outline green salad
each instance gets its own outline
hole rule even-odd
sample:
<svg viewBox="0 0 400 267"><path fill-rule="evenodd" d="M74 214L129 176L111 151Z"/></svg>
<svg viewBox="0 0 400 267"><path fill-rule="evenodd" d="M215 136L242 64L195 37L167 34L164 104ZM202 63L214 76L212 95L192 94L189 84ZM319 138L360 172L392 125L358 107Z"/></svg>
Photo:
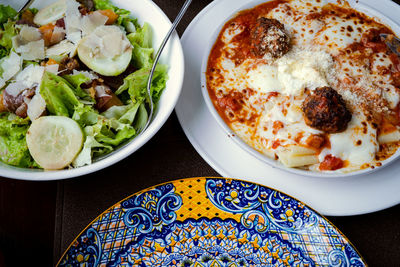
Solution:
<svg viewBox="0 0 400 267"><path fill-rule="evenodd" d="M26 168L40 168L52 170L84 166L92 163L93 158L110 153L120 145L137 136L148 120L148 98L146 88L149 72L153 63L152 32L149 24L139 25L136 19L131 17L130 12L112 5L108 0L60 0L40 10L30 9L19 15L12 7L0 5L0 160L6 164ZM167 82L167 66L159 64L156 68L151 89L153 100L156 104Z"/></svg>

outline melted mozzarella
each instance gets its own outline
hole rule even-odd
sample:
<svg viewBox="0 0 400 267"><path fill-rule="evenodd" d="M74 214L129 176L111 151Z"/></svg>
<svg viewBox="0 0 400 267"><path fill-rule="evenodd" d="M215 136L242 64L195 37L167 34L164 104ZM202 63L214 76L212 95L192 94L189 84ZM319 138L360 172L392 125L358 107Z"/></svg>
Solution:
<svg viewBox="0 0 400 267"><path fill-rule="evenodd" d="M265 64L261 64L247 74L247 80L251 88L252 88L258 91L266 93L271 92L282 92L284 88L280 82L278 76L278 71L277 67Z"/></svg>
<svg viewBox="0 0 400 267"><path fill-rule="evenodd" d="M244 27L240 26L236 25L238 24L234 24L232 25L226 29L222 36L222 40L224 43L228 43L237 35L241 33L244 29Z"/></svg>
<svg viewBox="0 0 400 267"><path fill-rule="evenodd" d="M326 77L332 65L332 59L329 54L321 51L294 50L276 61L271 65L260 64L248 73L247 78L250 87L258 91L266 93L269 92L279 92L286 95L301 95L305 88L312 90L318 87L329 86Z"/></svg>
<svg viewBox="0 0 400 267"><path fill-rule="evenodd" d="M364 164L369 164L374 161L375 153L379 150L379 146L377 142L377 130L373 128L362 114L354 114L349 124L347 130L341 133L331 134L330 137L331 149L325 149L320 155L320 161L323 161L325 155L330 154L343 160L347 160L350 164L349 168L356 166L360 166ZM363 126L362 122L366 123Z"/></svg>
<svg viewBox="0 0 400 267"><path fill-rule="evenodd" d="M280 146L275 149L281 150L285 146L292 144L296 144L294 137L299 134L303 135L302 141L306 140L311 134L320 134L321 132L306 125L304 121L301 109L301 101L279 97L279 98L266 103L265 112L262 116L257 131L259 136L267 140L267 148L271 150L276 150L272 147L274 142L279 140ZM278 130L273 126L277 123L281 123L284 127Z"/></svg>
<svg viewBox="0 0 400 267"><path fill-rule="evenodd" d="M389 103L389 106L391 109L395 109L398 105L400 102L400 94L399 89L391 85L386 85L386 87L387 88L383 89L382 94L383 98Z"/></svg>
<svg viewBox="0 0 400 267"><path fill-rule="evenodd" d="M357 19L349 18L351 19L343 19L339 17L335 17L335 20L327 21L327 26L322 30L318 34L315 40L315 43L319 44L332 54L337 55L340 51L340 50L344 49L349 45L355 42L360 42L362 36L363 30L366 30L365 27L360 31L358 29L361 25Z"/></svg>

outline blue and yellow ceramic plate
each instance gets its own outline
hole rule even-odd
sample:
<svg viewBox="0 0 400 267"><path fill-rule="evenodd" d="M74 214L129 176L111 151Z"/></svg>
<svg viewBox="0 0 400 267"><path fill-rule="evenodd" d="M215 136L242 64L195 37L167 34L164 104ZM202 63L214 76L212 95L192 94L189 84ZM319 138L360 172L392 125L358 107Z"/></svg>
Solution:
<svg viewBox="0 0 400 267"><path fill-rule="evenodd" d="M233 179L215 178L192 178L164 184L139 192L116 204L98 217L72 243L59 262L58 266L173 266L218 267L227 266L231 267L242 266L366 266L365 262L356 250L337 228L317 213L300 202L282 193L260 185Z"/></svg>

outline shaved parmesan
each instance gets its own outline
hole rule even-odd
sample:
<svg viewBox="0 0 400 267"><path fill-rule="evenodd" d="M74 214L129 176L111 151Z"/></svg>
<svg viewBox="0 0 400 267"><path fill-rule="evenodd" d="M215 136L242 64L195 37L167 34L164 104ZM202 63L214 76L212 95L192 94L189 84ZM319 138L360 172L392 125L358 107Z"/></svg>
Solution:
<svg viewBox="0 0 400 267"><path fill-rule="evenodd" d="M40 32L37 28L24 25L21 29L19 35L20 33L21 38L27 42L36 41L40 40L42 37Z"/></svg>
<svg viewBox="0 0 400 267"><path fill-rule="evenodd" d="M51 65L47 65L45 68L46 71L53 73L57 75L58 73L59 65L57 64L53 64Z"/></svg>
<svg viewBox="0 0 400 267"><path fill-rule="evenodd" d="M74 51L74 50L76 47L73 43L67 40L66 40L61 41L61 42L46 49L46 57L51 58L49 57L56 56L62 56L67 55Z"/></svg>
<svg viewBox="0 0 400 267"><path fill-rule="evenodd" d="M42 39L35 41L30 41L25 39L20 35L18 35L13 37L12 42L13 40L13 47L17 53L20 53L23 59L26 60L40 60L45 58L45 51L44 40Z"/></svg>
<svg viewBox="0 0 400 267"><path fill-rule="evenodd" d="M38 93L37 92L28 104L27 113L27 114L31 121L32 121L40 117L45 111L46 107L46 103L42 96Z"/></svg>
<svg viewBox="0 0 400 267"><path fill-rule="evenodd" d="M10 83L5 89L8 94L14 97L16 97L23 91L27 88L25 84L21 82L13 82L15 83Z"/></svg>
<svg viewBox="0 0 400 267"><path fill-rule="evenodd" d="M60 42L64 39L66 32L62 27L55 27L53 30L52 37L51 35L51 40L50 40L52 44L55 44Z"/></svg>
<svg viewBox="0 0 400 267"><path fill-rule="evenodd" d="M22 58L15 53L16 52L11 52L9 56L1 63L1 68L3 69L3 73L2 78L3 84L0 88L4 86L6 81L7 81L13 77L20 71L22 63Z"/></svg>
<svg viewBox="0 0 400 267"><path fill-rule="evenodd" d="M78 55L82 62L92 69L100 74L107 76L116 76L123 72L129 64L131 60L132 50L132 46L126 36L122 29L117 26L109 25L111 26L102 26L98 27L89 35L82 39L78 47Z"/></svg>
<svg viewBox="0 0 400 267"><path fill-rule="evenodd" d="M37 85L40 85L42 80L43 73L45 68L41 66L35 65L28 65L25 69L20 72L16 77L16 81L17 81L24 84L26 89L27 88L31 88Z"/></svg>
<svg viewBox="0 0 400 267"><path fill-rule="evenodd" d="M83 75L91 80L94 80L99 78L95 73L87 71L78 71L74 69L73 71L73 75L83 74Z"/></svg>
<svg viewBox="0 0 400 267"><path fill-rule="evenodd" d="M82 37L80 28L81 26L81 15L78 8L79 8L80 4L74 0L68 0L66 3L66 9L64 21L65 21L66 34L66 38L75 44L78 44Z"/></svg>
<svg viewBox="0 0 400 267"><path fill-rule="evenodd" d="M95 12L83 17L81 21L81 28L83 36L87 35L93 32L97 27L105 25L108 19L108 17L101 14L100 12L96 11Z"/></svg>

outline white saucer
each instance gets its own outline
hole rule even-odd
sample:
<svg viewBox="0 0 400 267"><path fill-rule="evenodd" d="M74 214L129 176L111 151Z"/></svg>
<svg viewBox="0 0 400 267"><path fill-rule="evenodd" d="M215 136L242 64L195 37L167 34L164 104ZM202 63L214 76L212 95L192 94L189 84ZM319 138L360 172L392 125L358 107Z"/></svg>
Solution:
<svg viewBox="0 0 400 267"><path fill-rule="evenodd" d="M400 203L400 162L396 161L392 165L370 174L344 178L330 178L306 177L283 171L272 167L245 151L227 134L221 128L208 110L201 94L200 81L200 74L202 59L210 37L220 24L246 4L244 0L216 0L206 7L191 23L181 38L185 56L185 77L181 96L176 107L176 112L186 135L199 154L219 173L225 177L239 178L265 185L284 192L304 202L322 214L339 216L363 214L384 209ZM389 0L379 1L379 12L400 24L400 6ZM361 12L365 6L376 6L376 0L359 0Z"/></svg>

